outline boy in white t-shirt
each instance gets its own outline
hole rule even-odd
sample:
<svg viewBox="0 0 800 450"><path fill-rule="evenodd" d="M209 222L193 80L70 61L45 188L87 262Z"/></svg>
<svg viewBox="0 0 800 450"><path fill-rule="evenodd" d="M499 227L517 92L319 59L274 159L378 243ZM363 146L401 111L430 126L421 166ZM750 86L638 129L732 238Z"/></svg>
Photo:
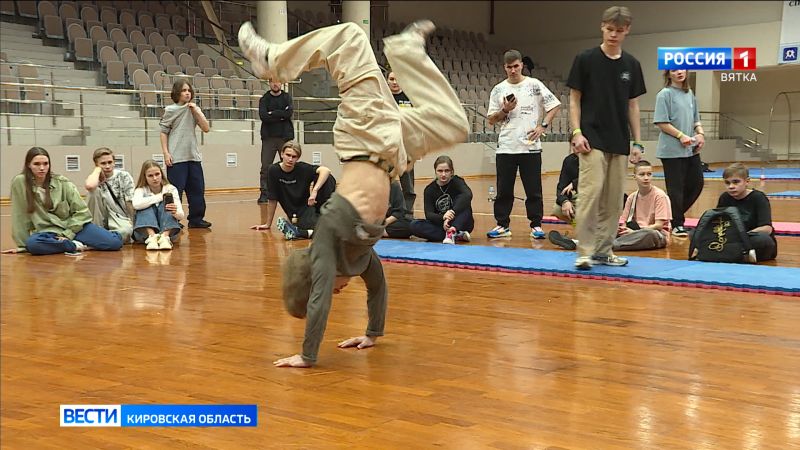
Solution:
<svg viewBox="0 0 800 450"><path fill-rule="evenodd" d="M488 238L511 237L510 222L510 214L513 208L515 183L518 169L526 196L525 204L527 216L532 230L530 235L537 239L543 239L545 234L541 227L543 208L541 176L541 144L540 139L560 108L561 103L540 80L522 75L522 56L518 50L509 50L504 55L504 68L507 74L507 79L497 84L491 91L487 115L490 125L501 123L496 155L497 195L494 204L494 214L497 226L487 233ZM541 119L543 109L546 117Z"/></svg>
<svg viewBox="0 0 800 450"><path fill-rule="evenodd" d="M651 184L653 169L651 164L645 160L641 160L634 165L634 175L638 189L628 196L621 217L617 236L613 243L612 250L646 250L664 248L669 242L672 216L670 199L663 190Z"/></svg>

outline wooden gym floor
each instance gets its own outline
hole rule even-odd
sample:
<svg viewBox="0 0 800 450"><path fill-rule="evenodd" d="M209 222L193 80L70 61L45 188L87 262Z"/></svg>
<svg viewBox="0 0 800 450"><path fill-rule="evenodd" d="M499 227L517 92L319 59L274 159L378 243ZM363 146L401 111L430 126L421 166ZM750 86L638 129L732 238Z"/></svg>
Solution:
<svg viewBox="0 0 800 450"><path fill-rule="evenodd" d="M799 448L800 444L800 304L797 298L711 290L498 273L385 263L391 293L386 333L375 348L360 351L336 349L338 340L363 333L366 322L363 282L355 281L335 299L317 367L310 369L276 369L271 361L299 352L305 323L287 316L280 301L280 261L288 252L308 242L287 242L276 232L254 232L247 228L260 220L255 193L209 194L208 217L214 230L190 230L172 252L146 252L142 246L126 246L120 253L89 252L80 257L11 255L0 256L2 301L0 305L1 444L3 449L124 448L351 448L646 449ZM141 403L220 404L259 404L258 428L58 428L59 404L137 404ZM494 225L486 195L493 178L467 180L473 189L477 223L473 244L553 249L550 242L530 240L522 202L514 204L513 238L487 242L484 233ZM779 237L779 266L800 267L800 238ZM800 200L771 200L775 221L800 221ZM708 180L703 197L687 216L695 217L714 204L723 184ZM685 259L688 242L681 240L664 250L637 254ZM9 207L0 208L3 248L11 247ZM557 174L544 175L545 213L549 215ZM797 189L800 182L767 182L766 192ZM426 180L418 180L419 206Z"/></svg>

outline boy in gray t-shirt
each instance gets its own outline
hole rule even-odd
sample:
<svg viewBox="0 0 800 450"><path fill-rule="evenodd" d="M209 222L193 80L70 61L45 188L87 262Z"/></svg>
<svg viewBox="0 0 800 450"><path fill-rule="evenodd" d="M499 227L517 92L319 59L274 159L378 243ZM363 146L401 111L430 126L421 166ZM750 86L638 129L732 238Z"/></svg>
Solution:
<svg viewBox="0 0 800 450"><path fill-rule="evenodd" d="M170 183L175 186L181 196L186 192L189 207L188 224L190 228L209 228L212 224L204 220L206 205L204 195L205 186L201 159L194 127L198 127L204 132L209 132L209 124L201 109L193 101L195 96L193 88L187 81L180 79L173 84L171 97L175 104L166 107L160 123L161 132L160 136L162 151Z"/></svg>

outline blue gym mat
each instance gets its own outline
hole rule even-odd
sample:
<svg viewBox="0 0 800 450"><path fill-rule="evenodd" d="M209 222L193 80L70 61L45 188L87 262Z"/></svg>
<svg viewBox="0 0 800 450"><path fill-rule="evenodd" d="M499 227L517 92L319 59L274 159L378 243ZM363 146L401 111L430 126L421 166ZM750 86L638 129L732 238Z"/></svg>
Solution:
<svg viewBox="0 0 800 450"><path fill-rule="evenodd" d="M788 198L800 198L800 191L784 191L780 192L771 193L765 194L769 197Z"/></svg>
<svg viewBox="0 0 800 450"><path fill-rule="evenodd" d="M768 168L764 170L764 178L774 180L800 180L800 168ZM722 174L724 169L719 169L713 171L704 173L704 179L722 179ZM759 179L762 172L760 168L756 167L750 167L749 171L751 179ZM664 178L663 172L653 173L653 178Z"/></svg>
<svg viewBox="0 0 800 450"><path fill-rule="evenodd" d="M596 266L588 271L580 271L574 268L575 253L566 251L541 250L470 245L453 245L384 239L376 244L375 249L382 258L403 262L468 268L472 269L523 272L577 277L596 278L671 285L752 291L800 296L800 269L746 264L728 264L641 257L629 257L629 264L625 267Z"/></svg>

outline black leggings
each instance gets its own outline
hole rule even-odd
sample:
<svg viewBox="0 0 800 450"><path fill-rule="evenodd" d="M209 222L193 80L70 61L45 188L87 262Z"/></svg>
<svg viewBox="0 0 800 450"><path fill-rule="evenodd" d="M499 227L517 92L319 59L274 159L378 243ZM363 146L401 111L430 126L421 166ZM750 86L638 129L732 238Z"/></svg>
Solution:
<svg viewBox="0 0 800 450"><path fill-rule="evenodd" d="M318 191L316 199L317 203L313 206L309 206L306 204L300 205L295 213L298 219L297 227L303 230L307 230L315 228L320 215L320 211L323 204L328 201L336 188L336 181L334 177L330 175L324 185Z"/></svg>
<svg viewBox="0 0 800 450"><path fill-rule="evenodd" d="M699 197L704 187L704 180L701 160L699 153L687 158L661 158L663 166L667 194L670 198L672 214L672 227L683 226L685 221L684 213L691 207Z"/></svg>

